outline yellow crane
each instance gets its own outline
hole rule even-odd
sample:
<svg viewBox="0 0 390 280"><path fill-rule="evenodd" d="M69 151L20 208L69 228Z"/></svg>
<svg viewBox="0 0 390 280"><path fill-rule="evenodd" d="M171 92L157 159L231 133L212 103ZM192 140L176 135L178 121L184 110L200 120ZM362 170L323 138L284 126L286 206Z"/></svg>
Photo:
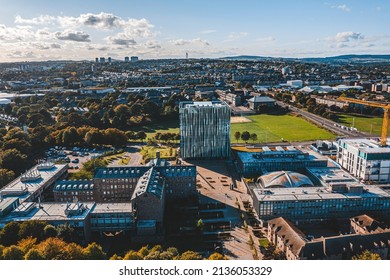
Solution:
<svg viewBox="0 0 390 280"><path fill-rule="evenodd" d="M361 100L352 98L343 97L339 97L338 100L344 101L357 104L360 104L373 107L383 108L384 112L382 128L381 135L381 146L385 147L386 145L387 147L387 138L388 126L389 116L390 104L386 104L368 101Z"/></svg>

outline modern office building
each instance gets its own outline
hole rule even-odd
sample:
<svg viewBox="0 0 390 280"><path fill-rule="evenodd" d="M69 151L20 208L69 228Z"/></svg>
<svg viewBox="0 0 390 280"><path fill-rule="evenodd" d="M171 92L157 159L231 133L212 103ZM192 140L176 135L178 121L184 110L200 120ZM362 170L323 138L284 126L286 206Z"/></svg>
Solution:
<svg viewBox="0 0 390 280"><path fill-rule="evenodd" d="M344 169L357 178L365 182L384 183L390 183L390 146L382 147L380 144L380 139L375 139L363 138L361 139L341 139L337 141L338 150L337 157L337 161ZM390 139L388 139L388 144Z"/></svg>
<svg viewBox="0 0 390 280"><path fill-rule="evenodd" d="M208 102L181 102L179 107L180 119L180 154L183 159L198 159L227 158L230 154L230 108L225 102L217 101L212 101Z"/></svg>
<svg viewBox="0 0 390 280"><path fill-rule="evenodd" d="M318 158L313 152L304 152L292 146L278 146L274 147L264 146L259 148L260 152L237 152L237 160L238 166L244 177L256 177L268 172L285 170L286 171L298 171L310 167L327 167L327 159Z"/></svg>
<svg viewBox="0 0 390 280"><path fill-rule="evenodd" d="M131 56L131 58L130 59L132 63L136 62L140 59L136 56Z"/></svg>
<svg viewBox="0 0 390 280"><path fill-rule="evenodd" d="M390 188L383 186L365 185L361 183L355 178L342 169L335 167L307 167L305 170L305 175L294 172L273 172L259 177L256 183L250 185L250 191L252 195L254 208L261 220L265 221L279 217L283 217L289 219L294 222L307 221L318 221L333 218L350 218L358 215L365 214L387 215L390 214Z"/></svg>

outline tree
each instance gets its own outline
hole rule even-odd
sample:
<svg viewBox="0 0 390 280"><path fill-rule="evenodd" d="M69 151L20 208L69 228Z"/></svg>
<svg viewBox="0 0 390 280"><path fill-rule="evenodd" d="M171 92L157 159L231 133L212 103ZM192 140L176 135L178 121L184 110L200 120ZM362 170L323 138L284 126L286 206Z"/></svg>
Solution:
<svg viewBox="0 0 390 280"><path fill-rule="evenodd" d="M106 254L103 250L101 246L94 242L90 244L85 248L83 250L83 255L85 259L90 260L103 260L107 258Z"/></svg>
<svg viewBox="0 0 390 280"><path fill-rule="evenodd" d="M0 169L0 186L4 186L8 184L10 182L15 178L15 173L12 171L7 169L1 168Z"/></svg>
<svg viewBox="0 0 390 280"><path fill-rule="evenodd" d="M187 251L185 252L176 259L180 260L202 260L202 256L198 253L193 251Z"/></svg>
<svg viewBox="0 0 390 280"><path fill-rule="evenodd" d="M70 243L66 245L64 249L65 256L67 260L80 260L84 259L83 250L83 248L79 245L75 243Z"/></svg>
<svg viewBox="0 0 390 280"><path fill-rule="evenodd" d="M74 233L74 228L70 227L68 223L66 223L57 226L57 237L65 241L66 242L72 242L76 240L77 238L77 236L75 232Z"/></svg>
<svg viewBox="0 0 390 280"><path fill-rule="evenodd" d="M62 143L66 146L72 146L76 143L80 141L80 137L75 127L68 127L68 128L64 130L62 137Z"/></svg>
<svg viewBox="0 0 390 280"><path fill-rule="evenodd" d="M11 245L11 246L4 249L3 254L3 259L6 260L23 260L24 258L24 253L22 250L22 249L15 245Z"/></svg>
<svg viewBox="0 0 390 280"><path fill-rule="evenodd" d="M245 141L246 144L247 142L250 138L250 133L248 131L244 131L243 133L242 131L241 138L244 142Z"/></svg>
<svg viewBox="0 0 390 280"><path fill-rule="evenodd" d="M122 131L118 129L114 128L109 128L104 131L104 133L105 143L110 145L117 146L122 146L126 145L128 139L127 138L126 134Z"/></svg>
<svg viewBox="0 0 390 280"><path fill-rule="evenodd" d="M255 140L256 142L258 138L256 133L252 133L251 135L250 133L250 138L253 142L254 144Z"/></svg>
<svg viewBox="0 0 390 280"><path fill-rule="evenodd" d="M242 134L238 131L237 130L234 134L234 136L238 144L238 140L240 139L241 135Z"/></svg>
<svg viewBox="0 0 390 280"><path fill-rule="evenodd" d="M141 140L142 141L146 139L147 137L146 133L143 131L139 131L137 134L137 138Z"/></svg>
<svg viewBox="0 0 390 280"><path fill-rule="evenodd" d="M18 241L17 245L23 252L23 254L25 254L31 249L35 247L37 240L38 239L33 237L29 237Z"/></svg>
<svg viewBox="0 0 390 280"><path fill-rule="evenodd" d="M53 225L47 224L49 225L46 225L43 231L44 231L44 234L45 238L54 237L58 236L57 235L57 230Z"/></svg>
<svg viewBox="0 0 390 280"><path fill-rule="evenodd" d="M141 260L143 259L138 252L132 250L128 252L127 252L123 258L123 260Z"/></svg>
<svg viewBox="0 0 390 280"><path fill-rule="evenodd" d="M48 238L37 245L37 249L44 258L44 259L49 260L57 260L66 259L65 256L65 248L67 245L67 243L61 239L57 238Z"/></svg>
<svg viewBox="0 0 390 280"><path fill-rule="evenodd" d="M39 241L44 239L44 229L47 225L47 222L38 220L29 220L22 223L21 222L19 233L19 238L22 239L29 237L37 238L38 240Z"/></svg>
<svg viewBox="0 0 390 280"><path fill-rule="evenodd" d="M11 139L11 140L6 141L3 146L4 151L5 150L10 149L16 149L19 151L23 154L29 154L31 150L31 144L28 142L24 140L15 139Z"/></svg>
<svg viewBox="0 0 390 280"><path fill-rule="evenodd" d="M2 167L13 171L16 173L20 173L25 170L25 168L27 165L27 157L24 153L23 155L19 150L12 148L14 149L10 149L3 151L0 155L0 162Z"/></svg>
<svg viewBox="0 0 390 280"><path fill-rule="evenodd" d="M0 244L7 246L13 245L17 243L19 239L18 236L19 234L20 224L16 222L10 222L9 224L8 222L0 232Z"/></svg>
<svg viewBox="0 0 390 280"><path fill-rule="evenodd" d="M44 257L41 252L37 249L35 248L30 249L24 256L24 259L27 260L44 260Z"/></svg>
<svg viewBox="0 0 390 280"><path fill-rule="evenodd" d="M111 256L109 260L122 260L124 259L116 254L112 255L114 256Z"/></svg>
<svg viewBox="0 0 390 280"><path fill-rule="evenodd" d="M352 260L381 260L381 259L380 255L376 253L372 253L368 250L366 250L362 252L362 253L352 257Z"/></svg>
<svg viewBox="0 0 390 280"><path fill-rule="evenodd" d="M228 258L219 253L215 252L216 253L211 254L208 259L209 260L228 260Z"/></svg>

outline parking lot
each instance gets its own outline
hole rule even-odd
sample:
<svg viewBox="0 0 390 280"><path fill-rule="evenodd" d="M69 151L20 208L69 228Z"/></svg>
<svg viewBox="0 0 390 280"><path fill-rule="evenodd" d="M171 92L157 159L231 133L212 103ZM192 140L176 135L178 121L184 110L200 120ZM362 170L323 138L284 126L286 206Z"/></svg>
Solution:
<svg viewBox="0 0 390 280"><path fill-rule="evenodd" d="M110 149L103 149L89 148L73 147L71 148L55 146L57 147L49 148L45 153L45 158L52 161L57 162L64 162L68 163L69 167L68 172L73 173L71 172L76 172L82 167L84 163L96 157L101 155Z"/></svg>

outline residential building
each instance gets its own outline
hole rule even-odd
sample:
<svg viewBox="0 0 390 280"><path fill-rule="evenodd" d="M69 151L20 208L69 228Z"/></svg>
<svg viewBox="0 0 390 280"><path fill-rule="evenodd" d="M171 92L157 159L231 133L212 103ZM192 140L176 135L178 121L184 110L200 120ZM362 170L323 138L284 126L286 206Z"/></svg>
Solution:
<svg viewBox="0 0 390 280"><path fill-rule="evenodd" d="M218 101L213 101L209 102L181 102L179 107L180 121L180 156L185 159L195 158L199 159L204 158L227 158L230 154L230 116L231 114L229 106L224 102Z"/></svg>

